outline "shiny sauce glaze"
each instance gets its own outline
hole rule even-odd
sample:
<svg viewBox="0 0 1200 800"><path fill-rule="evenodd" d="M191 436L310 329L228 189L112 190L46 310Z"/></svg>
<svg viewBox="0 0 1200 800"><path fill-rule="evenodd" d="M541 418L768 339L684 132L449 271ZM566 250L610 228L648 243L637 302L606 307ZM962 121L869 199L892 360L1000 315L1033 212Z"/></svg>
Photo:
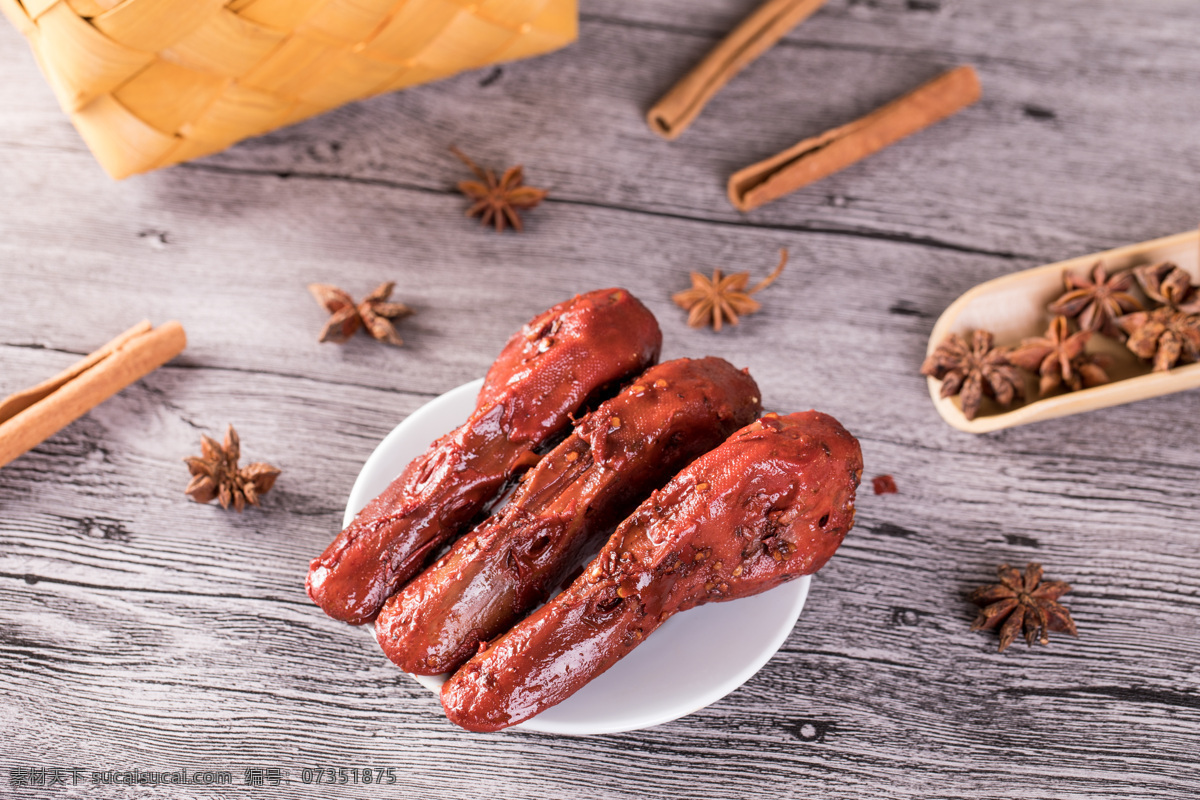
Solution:
<svg viewBox="0 0 1200 800"><path fill-rule="evenodd" d="M457 534L493 500L510 477L538 462L537 449L561 431L580 408L602 390L657 361L662 335L652 314L624 289L607 289L580 295L539 315L512 337L487 373L473 413L466 423L438 440L360 512L310 566L307 579L307 594L330 616L356 625L371 621L385 601L423 566L432 553Z"/></svg>
<svg viewBox="0 0 1200 800"><path fill-rule="evenodd" d="M678 359L651 368L577 424L572 434L528 472L512 498L497 514L461 538L448 553L388 600L376 620L376 635L387 656L408 672L430 675L453 671L494 637L504 632L551 593L607 531L628 515L638 503L694 459L713 448L761 414L759 390L753 379L721 358Z"/></svg>
<svg viewBox="0 0 1200 800"><path fill-rule="evenodd" d="M717 448L700 457L637 508L570 587L465 664L442 686L442 704L451 721L471 731L495 731L517 724L558 703L616 663L672 615L704 603L725 601L760 593L799 576L816 572L833 554L853 524L855 494L863 467L859 443L831 416L812 411L784 416L768 415L742 429Z"/></svg>

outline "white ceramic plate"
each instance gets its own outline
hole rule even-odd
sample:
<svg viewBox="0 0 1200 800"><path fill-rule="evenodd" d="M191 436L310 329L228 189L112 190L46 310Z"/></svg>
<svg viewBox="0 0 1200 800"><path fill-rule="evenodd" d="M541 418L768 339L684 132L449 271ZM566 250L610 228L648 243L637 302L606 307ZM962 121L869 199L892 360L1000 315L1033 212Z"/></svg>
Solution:
<svg viewBox="0 0 1200 800"><path fill-rule="evenodd" d="M662 724L705 707L727 695L753 676L783 644L803 608L811 579L807 576L750 598L703 606L673 617L628 656L565 701L516 727L526 730L575 735L611 733L640 729ZM476 380L439 396L412 414L385 437L366 462L351 491L344 517L343 526L436 439L464 422L472 411L483 380ZM411 676L436 693L444 681L443 677ZM373 636L374 626L363 626Z"/></svg>

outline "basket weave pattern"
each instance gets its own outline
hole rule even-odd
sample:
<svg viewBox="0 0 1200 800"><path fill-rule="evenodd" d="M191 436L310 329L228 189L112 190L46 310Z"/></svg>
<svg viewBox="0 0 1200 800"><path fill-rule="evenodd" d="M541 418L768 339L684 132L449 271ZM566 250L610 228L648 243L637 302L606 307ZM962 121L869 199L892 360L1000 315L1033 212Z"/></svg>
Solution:
<svg viewBox="0 0 1200 800"><path fill-rule="evenodd" d="M312 116L347 102L441 78L463 70L544 53L573 41L577 31L576 0L105 0L0 0L0 7L29 40L42 71L94 155L113 177L119 178L212 153L240 140Z"/></svg>

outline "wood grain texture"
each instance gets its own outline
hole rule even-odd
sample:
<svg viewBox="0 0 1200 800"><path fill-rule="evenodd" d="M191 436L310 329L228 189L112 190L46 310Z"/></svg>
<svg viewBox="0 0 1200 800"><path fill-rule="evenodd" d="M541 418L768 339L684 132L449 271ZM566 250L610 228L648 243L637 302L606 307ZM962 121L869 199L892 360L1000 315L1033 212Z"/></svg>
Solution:
<svg viewBox="0 0 1200 800"><path fill-rule="evenodd" d="M1017 269L1187 229L1198 221L1200 11L1188 0L968 3L955 0L833 0L728 86L675 144L646 131L643 110L754 5L753 0L593 0L585 5L580 44L558 54L368 101L246 143L201 162L115 184L103 176L60 111L17 32L0 29L0 396L48 377L139 319L180 319L189 333L188 351L0 472L0 798L478 798L1191 798L1200 792L1200 433L1195 392L972 438L939 420L917 371L934 318L966 288ZM809 604L783 650L743 688L700 713L650 731L572 740L521 732L480 738L447 725L435 698L391 666L365 634L327 619L303 595L305 565L333 537L356 472L381 436L431 397L482 374L510 333L534 313L576 292L622 284L651 306L665 330L664 357L713 354L751 368L770 408L828 410L862 439L868 475L895 474L900 494L860 497L859 524L814 584ZM729 172L818 131L849 120L961 61L977 65L985 99L951 120L750 216L733 212L722 191ZM1082 635L996 655L994 639L971 633L967 592L990 579L997 563L1033 560L1076 587L1067 598ZM262 508L239 516L186 501L184 456L232 421L248 458L278 464L284 472ZM524 161L529 181L553 192L522 236L496 236L464 220L452 143L492 167ZM719 335L689 329L668 296L686 285L689 269L735 268L765 275L783 245L793 252L789 270L761 296L765 310ZM402 350L358 338L343 348L315 343L324 315L303 287L321 280L360 294L387 279L418 314L401 322ZM47 792L9 786L9 768L233 770L237 786L162 790L82 785ZM304 766L396 767L396 787L304 786ZM285 767L292 782L267 789L241 786L244 767Z"/></svg>

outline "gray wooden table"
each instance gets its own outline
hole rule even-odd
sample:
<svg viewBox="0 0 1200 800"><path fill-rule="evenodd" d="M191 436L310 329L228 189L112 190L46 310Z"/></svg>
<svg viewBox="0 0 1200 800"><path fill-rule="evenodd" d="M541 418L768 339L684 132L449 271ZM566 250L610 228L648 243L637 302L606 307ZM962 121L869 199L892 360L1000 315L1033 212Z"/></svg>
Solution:
<svg viewBox="0 0 1200 800"><path fill-rule="evenodd" d="M584 0L580 43L560 53L360 103L195 163L117 184L104 177L60 111L19 34L0 25L0 395L42 380L141 318L182 320L191 341L185 354L0 471L0 798L615 798L619 797L1186 798L1200 794L1200 432L1194 392L977 438L953 431L936 416L917 371L934 317L967 287L1024 267L1189 229L1200 219L1200 7L1192 0L1011 0L834 0L730 86L678 143L661 142L644 128L641 112L754 3L750 0ZM534 313L576 292L609 285L627 286L660 317L667 356L717 354L753 370L772 409L831 411L863 441L868 475L895 474L899 495L861 494L859 524L815 582L808 606L782 651L739 691L697 714L648 731L574 740L522 732L471 736L446 723L435 697L393 668L363 633L326 618L304 596L305 565L332 538L358 468L387 430L435 395L481 375L507 336ZM962 61L979 67L985 99L956 118L748 217L732 211L722 189L731 170L860 114ZM1081 637L996 654L995 639L970 632L966 592L991 578L996 564L1031 560L1077 588L1068 597ZM284 469L263 507L239 516L186 500L183 458L232 421L248 455ZM668 296L686 285L688 270L722 267L765 273L785 245L794 259L757 316L721 334L689 329ZM524 161L530 181L553 191L522 236L497 236L464 220L452 143L495 167ZM343 348L314 341L324 317L304 287L321 280L360 294L388 279L419 314L403 323L404 350L359 338ZM159 789L90 784L92 770L231 770L235 786ZM395 787L304 785L303 767L395 767ZM12 786L12 770L82 768L79 785L40 790ZM245 769L284 769L280 788L244 786Z"/></svg>

